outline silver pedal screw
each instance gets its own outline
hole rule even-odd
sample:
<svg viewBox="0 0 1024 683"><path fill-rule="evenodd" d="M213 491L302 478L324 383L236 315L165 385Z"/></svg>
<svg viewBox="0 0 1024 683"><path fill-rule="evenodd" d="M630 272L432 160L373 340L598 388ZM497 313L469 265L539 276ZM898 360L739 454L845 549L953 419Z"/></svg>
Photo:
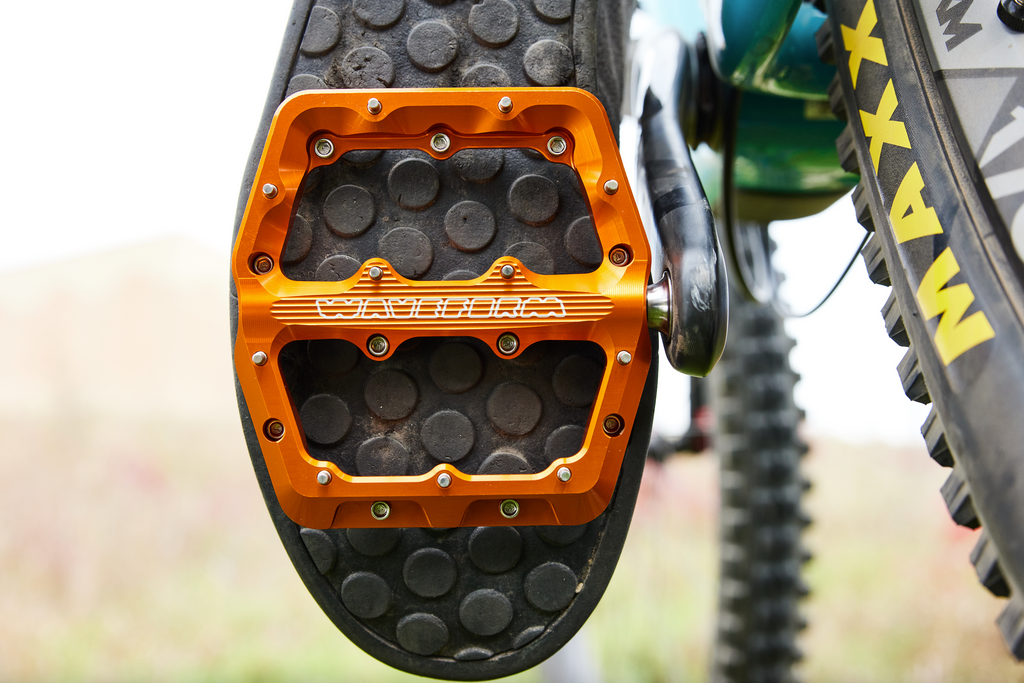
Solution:
<svg viewBox="0 0 1024 683"><path fill-rule="evenodd" d="M567 147L566 141L561 136L553 136L548 140L547 147L550 153L556 156L563 154L566 151Z"/></svg>
<svg viewBox="0 0 1024 683"><path fill-rule="evenodd" d="M512 519L518 516L520 507L517 501L509 499L502 502L499 509L502 516L508 519Z"/></svg>
<svg viewBox="0 0 1024 683"><path fill-rule="evenodd" d="M558 468L556 472L556 476L558 480L564 483L568 482L572 476L571 470L567 467L563 467Z"/></svg>
<svg viewBox="0 0 1024 683"><path fill-rule="evenodd" d="M448 150L451 144L448 136L442 133L437 133L431 139L431 146L433 150L439 153L442 153Z"/></svg>
<svg viewBox="0 0 1024 683"><path fill-rule="evenodd" d="M389 342L383 335L374 335L367 341L367 347L371 355L378 357L386 355L389 349Z"/></svg>
<svg viewBox="0 0 1024 683"><path fill-rule="evenodd" d="M322 470L318 472L316 479L318 483L323 486L330 484L333 478L331 472L327 470Z"/></svg>
<svg viewBox="0 0 1024 683"><path fill-rule="evenodd" d="M436 481L439 487L444 488L448 488L452 483L452 478L450 474L446 472L442 472L437 476Z"/></svg>
<svg viewBox="0 0 1024 683"><path fill-rule="evenodd" d="M511 355L515 353L519 345L519 340L513 333L505 333L500 336L497 343L498 350L505 355Z"/></svg>
<svg viewBox="0 0 1024 683"><path fill-rule="evenodd" d="M515 270L513 266L509 264L506 264L501 267L500 272L503 279L509 280L513 278L515 274Z"/></svg>
<svg viewBox="0 0 1024 683"><path fill-rule="evenodd" d="M371 504L371 515L375 520L382 521L388 518L390 514L390 507L388 503L381 501Z"/></svg>
<svg viewBox="0 0 1024 683"><path fill-rule="evenodd" d="M618 191L619 187L618 182L614 179L609 179L604 185L604 190L606 194L613 195Z"/></svg>
<svg viewBox="0 0 1024 683"><path fill-rule="evenodd" d="M382 110L382 105L380 101L376 98L370 98L367 103L367 110L370 114L374 115L379 114Z"/></svg>
<svg viewBox="0 0 1024 683"><path fill-rule="evenodd" d="M369 269L368 274L371 280L377 281L381 280L383 275L383 270L377 266L373 266Z"/></svg>
<svg viewBox="0 0 1024 683"><path fill-rule="evenodd" d="M499 110L503 113L509 113L513 108L513 104L512 100L507 96L503 96L499 101L497 106Z"/></svg>
<svg viewBox="0 0 1024 683"><path fill-rule="evenodd" d="M262 186L262 191L264 195L267 199L271 199L275 198L278 194L278 190L277 186L271 183L267 183Z"/></svg>
<svg viewBox="0 0 1024 683"><path fill-rule="evenodd" d="M263 366L268 362L268 357L266 353L262 351L258 351L252 355L252 361L255 365L259 366Z"/></svg>
<svg viewBox="0 0 1024 683"><path fill-rule="evenodd" d="M616 359L619 364L624 366L630 364L632 357L628 351L622 350L616 355Z"/></svg>
<svg viewBox="0 0 1024 683"><path fill-rule="evenodd" d="M314 150L317 156L323 159L330 158L334 152L334 145L329 139L319 139L314 146Z"/></svg>

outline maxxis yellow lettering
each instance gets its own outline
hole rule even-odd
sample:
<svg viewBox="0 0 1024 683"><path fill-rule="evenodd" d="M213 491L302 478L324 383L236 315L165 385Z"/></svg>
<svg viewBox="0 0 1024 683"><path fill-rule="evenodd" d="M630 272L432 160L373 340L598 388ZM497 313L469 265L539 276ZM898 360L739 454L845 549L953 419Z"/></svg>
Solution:
<svg viewBox="0 0 1024 683"><path fill-rule="evenodd" d="M943 230L933 207L926 207L921 193L925 186L918 164L914 162L901 182L894 199L889 215L897 242L901 243L924 236L941 234Z"/></svg>
<svg viewBox="0 0 1024 683"><path fill-rule="evenodd" d="M855 89L857 84L860 64L865 59L888 67L882 39L870 35L877 22L876 12L873 0L867 0L854 30L842 24L841 31L844 45L850 53L849 62L849 67L852 83Z"/></svg>
<svg viewBox="0 0 1024 683"><path fill-rule="evenodd" d="M910 149L911 145L906 130L905 124L901 121L893 121L892 117L898 103L891 78L884 91L875 114L861 110L860 115L865 136L871 138L870 145L870 152L874 169L877 173L883 145L887 143Z"/></svg>
<svg viewBox="0 0 1024 683"><path fill-rule="evenodd" d="M983 311L978 311L963 320L963 316L975 298L969 286L965 283L942 289L960 270L959 266L951 249L946 248L928 269L917 290L917 299L926 321L941 314L934 338L935 345L943 362L946 366L963 353L984 341L994 338L995 334Z"/></svg>
<svg viewBox="0 0 1024 683"><path fill-rule="evenodd" d="M933 339L940 358L947 366L966 351L996 336L984 312L980 310L964 319L964 314L976 299L968 283L945 287L948 282L961 270L952 251L948 246L930 266L917 289L917 300L925 321L940 316ZM900 244L923 237L942 234L943 228L934 208L926 206L922 195L925 185L918 163L914 162L901 181L889 211L890 222L896 242ZM886 143L908 149L912 148L904 122L891 119L899 103L891 77L886 85L875 112L859 110L864 136L869 139L869 151L877 178L882 150ZM844 48L849 53L849 72L853 89L857 87L860 66L866 60L887 67L888 63L882 39L871 35L878 23L874 0L866 0L855 28L840 25Z"/></svg>

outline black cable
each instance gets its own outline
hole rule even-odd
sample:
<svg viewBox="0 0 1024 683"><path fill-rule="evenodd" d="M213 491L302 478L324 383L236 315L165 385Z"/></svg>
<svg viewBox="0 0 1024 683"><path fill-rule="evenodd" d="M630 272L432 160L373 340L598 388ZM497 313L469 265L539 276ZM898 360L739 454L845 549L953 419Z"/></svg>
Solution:
<svg viewBox="0 0 1024 683"><path fill-rule="evenodd" d="M867 233L859 244L852 257L834 284L821 301L808 311L800 314L793 313L785 303L781 301L778 295L779 289L777 281L773 287L773 293L771 299L771 304L774 310L781 316L788 319L796 319L808 317L822 307L834 293L850 271L870 237L870 233Z"/></svg>
<svg viewBox="0 0 1024 683"><path fill-rule="evenodd" d="M736 275L731 281L739 285L740 293L744 298L762 305L770 304L779 315L788 319L806 318L821 308L835 292L847 275L870 237L870 233L866 234L837 280L822 300L807 312L796 314L779 298L779 279L771 262L769 240L766 226L762 230L764 243L761 250L750 249L751 258L757 260L759 252L764 255L762 267L766 272L764 279L768 281L768 285L759 285L755 267L747 263L745 255L740 253L738 230L742 229L739 224L734 172L737 134L741 96L741 91L735 88L727 88L723 97L724 123L722 156L723 160L722 195L725 250L731 267Z"/></svg>

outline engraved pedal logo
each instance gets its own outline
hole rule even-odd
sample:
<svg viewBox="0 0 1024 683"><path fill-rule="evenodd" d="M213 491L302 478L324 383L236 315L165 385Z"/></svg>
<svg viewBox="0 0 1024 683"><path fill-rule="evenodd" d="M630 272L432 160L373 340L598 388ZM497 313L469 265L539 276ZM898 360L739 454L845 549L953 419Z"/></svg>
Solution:
<svg viewBox="0 0 1024 683"><path fill-rule="evenodd" d="M315 303L317 312L321 318L335 320L460 320L551 318L565 318L567 314L565 302L557 296L530 296L526 297L420 297L398 298L358 298L316 299Z"/></svg>

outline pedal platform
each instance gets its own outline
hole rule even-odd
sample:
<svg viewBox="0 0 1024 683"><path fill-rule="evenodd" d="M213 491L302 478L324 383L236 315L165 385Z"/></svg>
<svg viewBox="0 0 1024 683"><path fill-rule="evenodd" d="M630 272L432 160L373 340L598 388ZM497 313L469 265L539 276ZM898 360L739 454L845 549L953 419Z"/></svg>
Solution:
<svg viewBox="0 0 1024 683"><path fill-rule="evenodd" d="M572 88L459 89L304 91L283 101L273 119L232 254L232 273L238 297L238 330L233 354L238 380L254 425L278 501L289 518L306 528L332 528L580 525L597 517L612 498L653 354L647 324L646 290L650 273L650 250L604 108L590 93ZM339 339L356 347L369 363L386 362L408 345L455 336L487 347L499 359L516 361L537 344L555 341L589 341L598 346L605 363L578 453L554 459L544 470L526 474L480 474L461 471L458 463L435 459L428 469L410 474L404 460L394 467L373 467L365 477L358 467L313 456L308 440L311 430L302 420L319 420L317 407L300 409L289 391L282 359L290 342ZM289 278L282 268L289 233L309 174L356 150L416 150L445 161L461 150L515 148L571 168L585 196L602 254L593 271L573 274L539 274L513 256L501 256L478 278L463 280L423 281L402 276L399 267L380 257L368 258L353 275L339 281L301 281ZM352 421L348 414L332 421L334 437L344 438ZM519 433L515 416L493 427L513 439ZM373 417L378 432L388 432L390 416L385 409Z"/></svg>

